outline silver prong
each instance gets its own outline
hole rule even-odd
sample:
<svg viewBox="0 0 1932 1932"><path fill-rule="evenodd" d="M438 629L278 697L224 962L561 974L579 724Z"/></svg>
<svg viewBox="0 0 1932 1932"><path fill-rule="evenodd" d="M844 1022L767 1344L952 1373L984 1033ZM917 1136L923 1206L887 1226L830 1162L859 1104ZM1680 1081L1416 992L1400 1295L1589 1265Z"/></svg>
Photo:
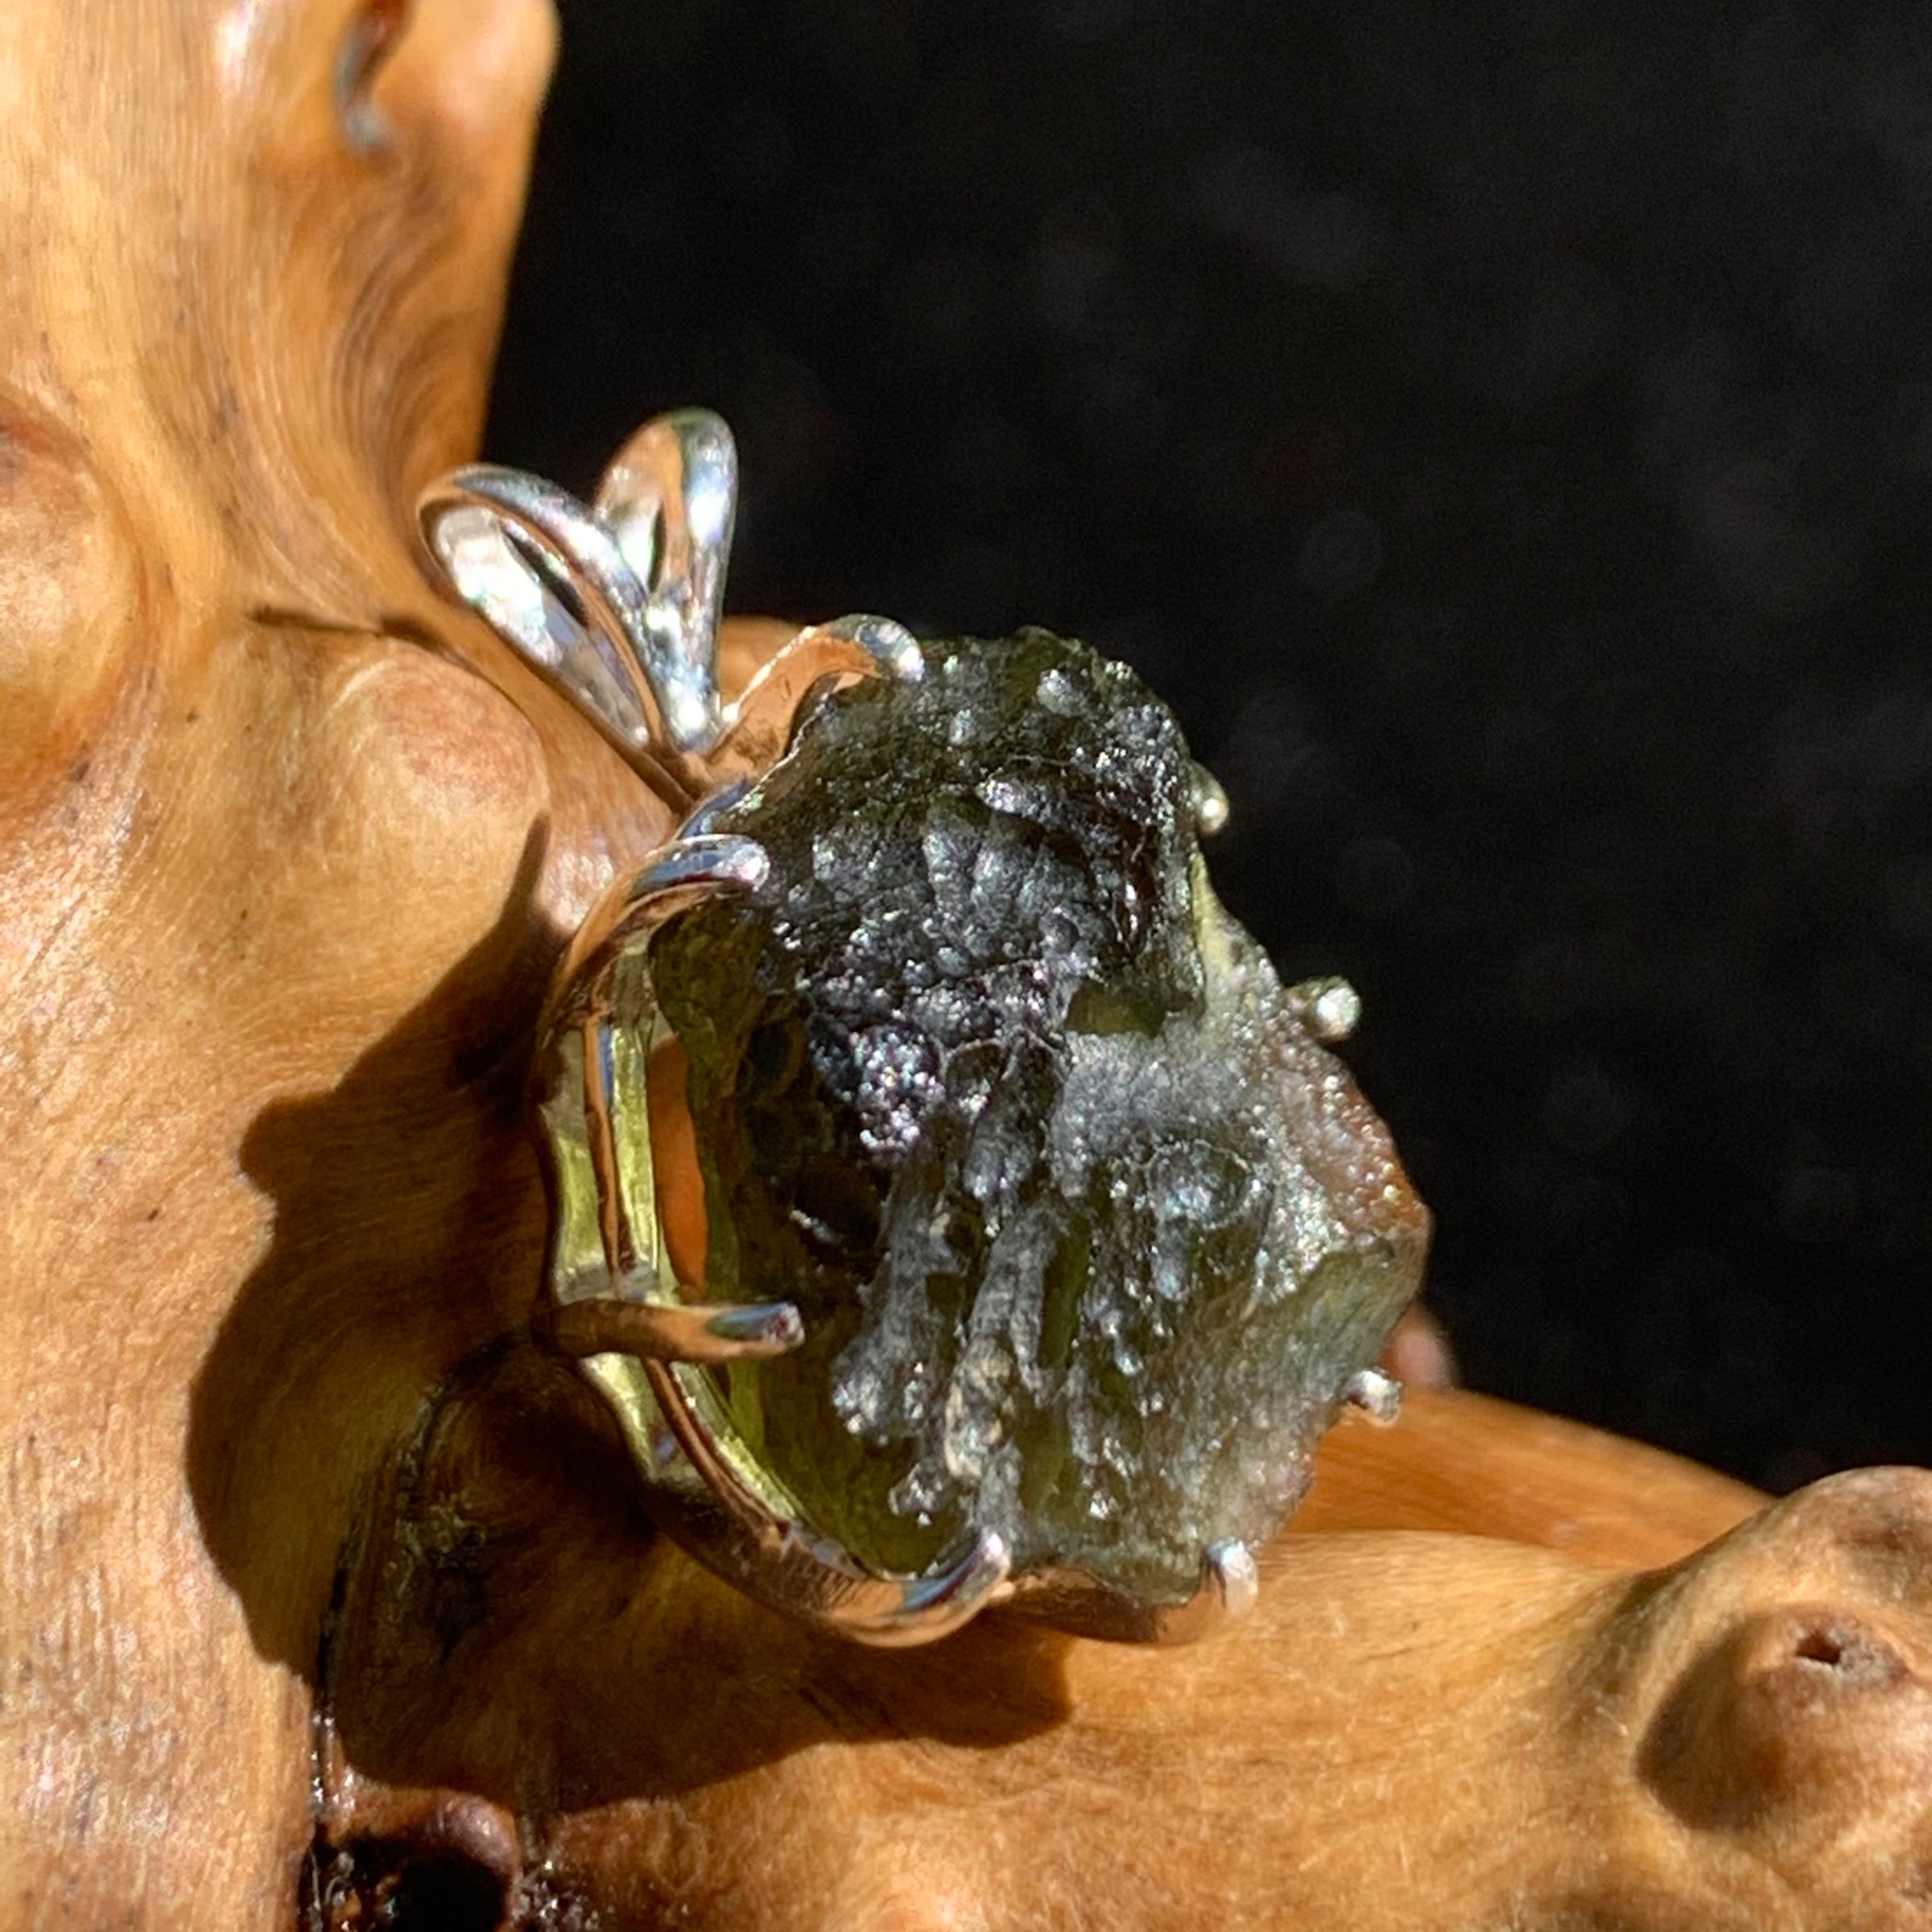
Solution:
<svg viewBox="0 0 1932 1932"><path fill-rule="evenodd" d="M1214 836L1224 829L1229 819L1230 803L1224 786L1206 767L1195 762L1192 769L1194 815L1196 831L1202 836Z"/></svg>
<svg viewBox="0 0 1932 1932"><path fill-rule="evenodd" d="M831 1603L827 1608L828 1619L844 1634L877 1647L904 1647L928 1643L964 1625L1005 1583L1011 1568L1010 1551L997 1532L981 1532L960 1558L942 1570L890 1584L891 1600L881 1603L882 1591L863 1587Z"/></svg>
<svg viewBox="0 0 1932 1932"><path fill-rule="evenodd" d="M918 682L924 675L924 659L919 643L905 625L891 618L869 613L849 613L814 627L819 632L855 643L870 654L884 674L908 682Z"/></svg>
<svg viewBox="0 0 1932 1932"><path fill-rule="evenodd" d="M1362 1009L1360 997L1348 980L1335 976L1325 976L1300 982L1289 989L1289 997L1312 1037L1325 1044L1335 1044L1349 1038L1360 1022Z"/></svg>
<svg viewBox="0 0 1932 1932"><path fill-rule="evenodd" d="M1023 1614L1072 1633L1109 1641L1172 1645L1196 1642L1251 1608L1259 1587L1254 1559L1244 1542L1232 1538L1216 1541L1203 1551L1195 1588L1180 1602L1151 1602L1075 1569L1030 1570L1016 1579L1004 1598Z"/></svg>
<svg viewBox="0 0 1932 1932"><path fill-rule="evenodd" d="M753 1304L657 1303L601 1298L562 1304L548 1311L544 1324L549 1340L563 1352L576 1357L613 1352L643 1359L709 1364L741 1360L764 1359L790 1352L802 1343L806 1331L797 1307L784 1302Z"/></svg>
<svg viewBox="0 0 1932 1932"><path fill-rule="evenodd" d="M702 833L694 837L681 837L649 857L630 881L625 898L634 907L667 894L696 887L754 891L769 875L769 855L758 841L741 836Z"/></svg>
<svg viewBox="0 0 1932 1932"><path fill-rule="evenodd" d="M636 876L606 894L580 927L561 972L569 994L551 1016L551 1026L574 1027L581 1040L582 1134L598 1181L597 1199L607 1279L613 1285L629 1280L641 1254L654 1249L631 1227L620 1169L615 1059L618 1038L612 1010L616 975L628 948L646 943L660 926L699 900L720 892L754 890L768 874L769 858L762 846L749 838L716 834L670 843L649 856Z"/></svg>
<svg viewBox="0 0 1932 1932"><path fill-rule="evenodd" d="M1403 1398L1403 1385L1398 1380L1373 1367L1356 1371L1343 1387L1342 1401L1361 1411L1370 1422L1380 1426L1391 1426L1398 1418Z"/></svg>
<svg viewBox="0 0 1932 1932"><path fill-rule="evenodd" d="M752 787L749 779L741 778L718 788L701 801L679 828L675 842L684 843L712 835L718 819L742 801Z"/></svg>
<svg viewBox="0 0 1932 1932"><path fill-rule="evenodd" d="M1211 1543L1203 1553L1199 1583L1193 1596L1182 1604L1164 1607L1157 1612L1152 1635L1154 1641L1169 1645L1196 1642L1250 1611L1258 1593L1258 1575L1253 1555L1242 1541L1228 1538Z"/></svg>
<svg viewBox="0 0 1932 1932"><path fill-rule="evenodd" d="M909 630L890 619L860 615L802 629L755 672L729 712L725 733L706 759L706 770L714 786L759 778L782 757L794 733L801 704L829 679L848 683L853 679L880 676L914 683L923 675L923 656Z"/></svg>
<svg viewBox="0 0 1932 1932"><path fill-rule="evenodd" d="M1224 1539L1211 1545L1203 1554L1203 1575L1220 1600L1223 1621L1235 1621L1251 1612L1258 1597L1259 1578L1255 1558L1245 1543L1237 1539Z"/></svg>
<svg viewBox="0 0 1932 1932"><path fill-rule="evenodd" d="M647 1362L658 1411L646 1452L658 1519L680 1542L749 1594L782 1614L821 1630L873 1647L905 1649L951 1634L1000 1598L1008 1585L1012 1557L1004 1538L993 1531L976 1534L962 1551L919 1575L894 1575L869 1569L840 1546L777 1512L771 1504L748 1490L707 1434L693 1436L691 1412L678 1392L679 1370Z"/></svg>

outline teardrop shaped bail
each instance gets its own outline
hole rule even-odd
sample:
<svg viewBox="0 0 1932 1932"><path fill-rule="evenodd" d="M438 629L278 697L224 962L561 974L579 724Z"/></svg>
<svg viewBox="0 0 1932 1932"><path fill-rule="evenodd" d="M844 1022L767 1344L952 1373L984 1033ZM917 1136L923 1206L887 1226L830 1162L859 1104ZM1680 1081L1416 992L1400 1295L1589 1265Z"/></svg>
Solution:
<svg viewBox="0 0 1932 1932"><path fill-rule="evenodd" d="M646 591L643 613L650 633L645 657L671 742L683 751L704 753L714 747L724 726L717 675L717 640L737 509L738 470L735 440L724 419L709 410L687 407L650 419L622 444L603 473L594 507Z"/></svg>
<svg viewBox="0 0 1932 1932"><path fill-rule="evenodd" d="M472 464L448 474L422 493L417 514L426 548L460 599L483 617L519 656L570 699L646 778L661 783L667 758L701 758L716 745L727 723L717 676L717 634L735 518L737 468L734 442L724 421L710 411L687 408L651 419L625 443L605 472L592 506L532 474L493 464Z"/></svg>

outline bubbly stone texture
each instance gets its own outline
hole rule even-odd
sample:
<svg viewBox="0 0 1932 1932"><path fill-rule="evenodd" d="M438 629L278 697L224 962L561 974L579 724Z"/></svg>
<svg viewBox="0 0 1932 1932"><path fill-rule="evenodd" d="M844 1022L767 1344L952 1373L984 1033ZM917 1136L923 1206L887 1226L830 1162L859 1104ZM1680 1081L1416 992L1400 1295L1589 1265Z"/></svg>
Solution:
<svg viewBox="0 0 1932 1932"><path fill-rule="evenodd" d="M924 682L865 681L821 702L799 723L790 753L718 827L758 839L772 861L765 886L679 914L652 945L654 991L686 1050L709 1222L708 1294L796 1302L808 1327L798 1354L725 1371L729 1410L753 1450L815 1520L874 1566L917 1571L975 1526L1002 1533L1020 1570L1067 1566L1161 1601L1192 1592L1203 1546L1224 1536L1265 1541L1307 1487L1312 1450L1352 1371L1372 1362L1419 1278L1428 1226L1378 1121L1340 1064L1315 1042L1261 952L1213 898L1196 846L1194 769L1174 718L1125 667L1037 631L1005 642L927 645Z"/></svg>

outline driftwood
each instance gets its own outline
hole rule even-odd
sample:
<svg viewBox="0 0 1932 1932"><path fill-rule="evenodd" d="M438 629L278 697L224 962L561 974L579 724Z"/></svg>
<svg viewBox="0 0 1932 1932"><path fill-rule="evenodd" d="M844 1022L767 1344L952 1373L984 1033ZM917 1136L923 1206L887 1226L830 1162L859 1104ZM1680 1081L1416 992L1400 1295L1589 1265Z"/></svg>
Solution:
<svg viewBox="0 0 1932 1932"><path fill-rule="evenodd" d="M1266 1554L1260 1609L1227 1637L1185 1653L1108 1649L993 1616L930 1653L875 1654L813 1639L740 1600L648 1532L601 1409L529 1335L545 1211L519 1099L535 1007L559 940L601 881L664 829L658 810L594 737L427 588L407 535L415 489L471 451L552 28L539 0L0 0L0 1926L915 1927L1713 1928L1932 1926L1932 1476L1889 1471L1829 1480L1779 1505L1651 1452L1452 1392L1418 1397L1396 1430L1339 1428L1298 1528ZM740 626L741 662L782 631Z"/></svg>

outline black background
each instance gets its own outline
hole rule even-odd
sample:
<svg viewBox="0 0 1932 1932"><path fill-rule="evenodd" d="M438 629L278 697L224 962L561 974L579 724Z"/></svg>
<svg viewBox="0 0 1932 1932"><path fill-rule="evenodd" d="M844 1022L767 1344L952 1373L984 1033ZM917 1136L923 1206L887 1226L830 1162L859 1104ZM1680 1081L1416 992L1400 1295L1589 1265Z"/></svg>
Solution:
<svg viewBox="0 0 1932 1932"><path fill-rule="evenodd" d="M572 0L513 297L489 452L587 489L609 448L655 409L703 400L733 422L745 481L730 605L809 617L872 608L927 629L988 632L1038 621L1128 657L1174 704L1235 807L1213 861L1224 895L1290 974L1345 971L1368 1006L1352 1058L1439 1217L1430 1290L1474 1385L1641 1435L1780 1488L1848 1462L1932 1459L1922 1302L1932 1253L1932 667L1924 633L1932 501L1932 17L1922 5L1418 4L1416 0L1030 0L1030 4Z"/></svg>

